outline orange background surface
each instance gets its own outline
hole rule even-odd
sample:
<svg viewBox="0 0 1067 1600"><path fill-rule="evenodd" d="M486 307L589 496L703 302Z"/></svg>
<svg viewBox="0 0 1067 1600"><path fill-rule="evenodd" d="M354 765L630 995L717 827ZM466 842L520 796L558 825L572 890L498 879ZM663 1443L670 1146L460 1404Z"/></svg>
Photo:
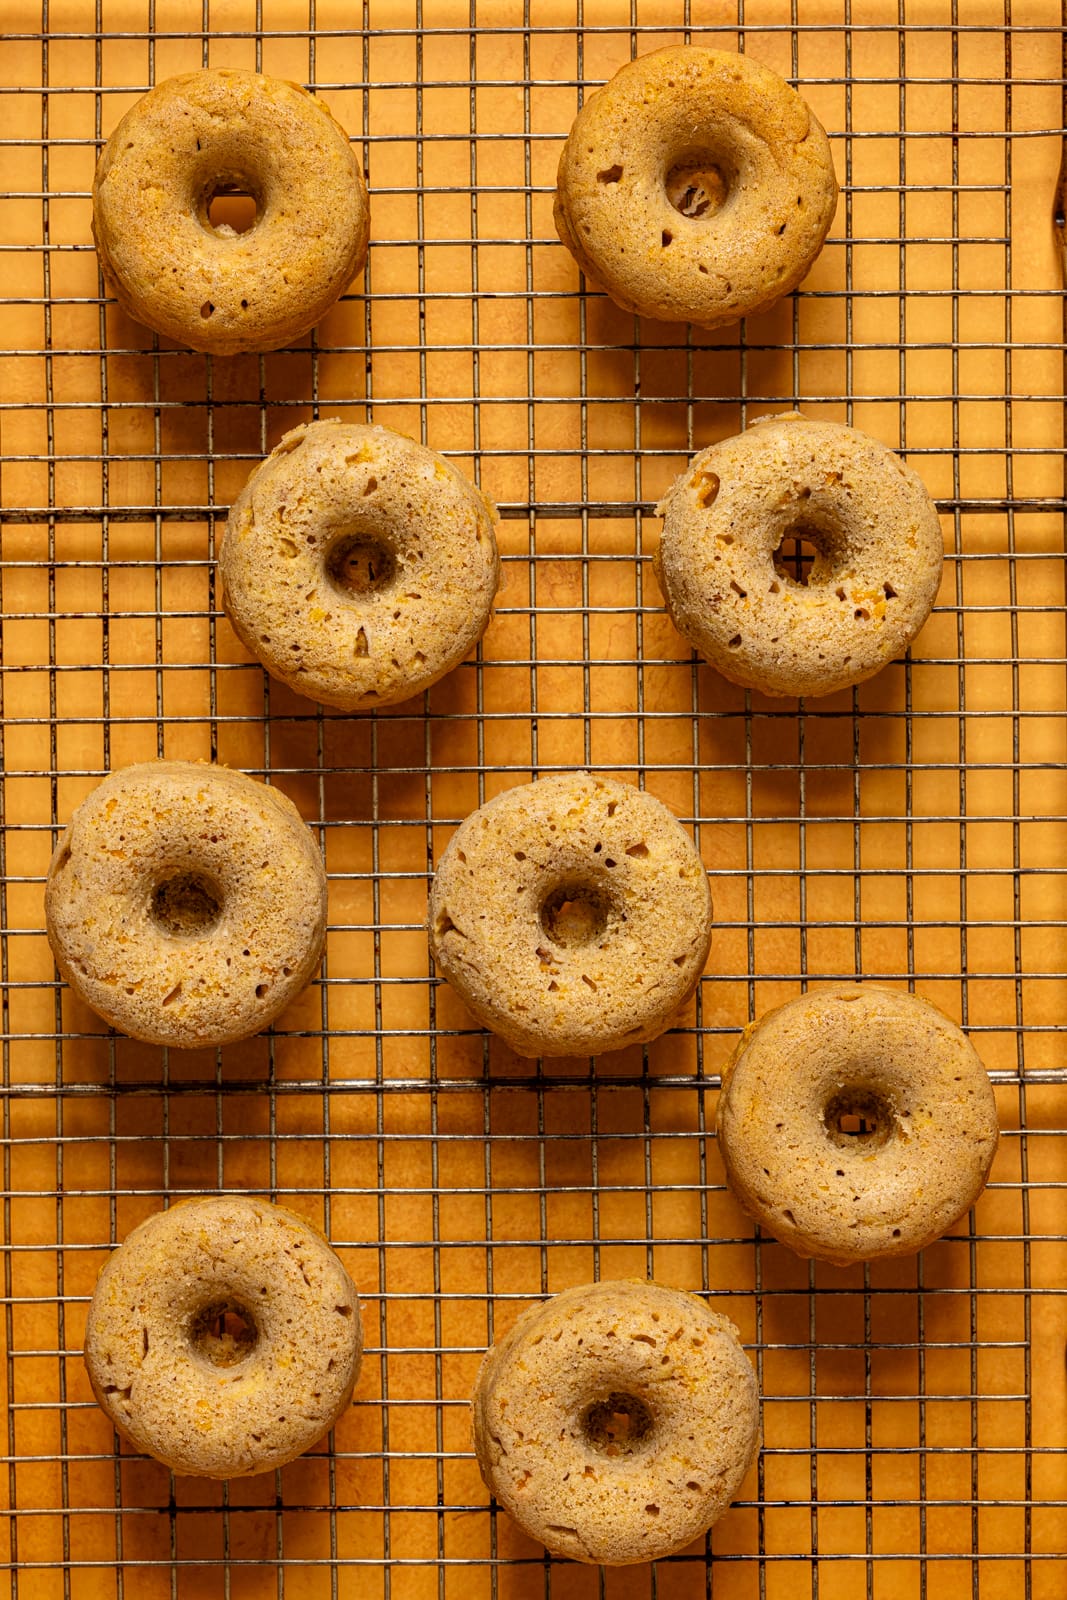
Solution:
<svg viewBox="0 0 1067 1600"><path fill-rule="evenodd" d="M747 0L742 14L701 0L308 0L96 0L22 6L0 3L2 564L4 789L2 881L5 1443L1 1558L20 1597L427 1596L913 1597L950 1592L1039 1600L1063 1594L1064 1442L1064 592L1062 283L1051 224L1063 101L1061 14L1048 0L990 3ZM606 1574L551 1561L490 1507L470 1451L466 1401L482 1350L531 1298L590 1278L647 1275L708 1294L740 1327L763 1389L765 1448L733 1508L703 1544L659 1567ZM42 884L57 828L105 770L157 755L223 760L281 785L316 831L330 872L330 938L321 978L266 1036L214 1053L163 1052L113 1036L57 982L43 929ZM484 799L535 774L580 765L643 783L693 829L712 879L717 930L700 993L672 1031L643 1051L535 1066L485 1036L431 974L423 925L429 871L457 822ZM212 557L230 499L280 433L313 414L374 419L445 450L501 504L505 585L479 653L421 700L372 716L326 712L265 679L220 614ZM694 449L790 405L864 428L907 455L939 502L948 556L936 609L909 656L860 688L801 706L739 691L696 660L667 620L652 571L656 499ZM213 361L158 341L105 296L91 242L89 193L98 146L151 81L204 64L255 67L314 85L355 140L373 193L369 267L311 338L286 352ZM712 1129L720 1069L748 1018L810 984L856 974L916 988L966 1026L994 1077L1004 1135L989 1187L972 1216L920 1258L843 1271L805 1263L758 1235L727 1192ZM324 1445L280 1474L222 1485L179 1479L121 1447L92 1400L79 1355L86 1305L107 1250L167 1198L221 1188L266 1192L324 1226L361 1288L368 1348L354 1406ZM748 325L712 333L633 320L582 281L551 227L554 165L581 96L628 58L684 36L745 51L797 82L829 132L843 195L829 242L798 295Z"/></svg>

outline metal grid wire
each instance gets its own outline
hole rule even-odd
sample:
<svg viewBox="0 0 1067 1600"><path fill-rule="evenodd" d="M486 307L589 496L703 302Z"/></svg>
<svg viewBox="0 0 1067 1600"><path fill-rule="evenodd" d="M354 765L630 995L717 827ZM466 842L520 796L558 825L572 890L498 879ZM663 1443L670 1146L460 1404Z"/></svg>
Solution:
<svg viewBox="0 0 1067 1600"><path fill-rule="evenodd" d="M5 0L0 50L2 322L4 810L0 835L6 1437L1 1557L13 1596L57 1596L792 1596L1061 1595L1064 1541L1063 1240L1064 750L1062 294L1051 224L1063 99L1062 15L1048 0L739 1L736 8L682 0L162 0ZM469 1449L466 1400L481 1352L531 1298L595 1276L646 1276L706 1293L739 1324L763 1391L765 1447L735 1506L700 1547L655 1568L603 1573L552 1560L489 1507ZM156 755L224 760L284 787L316 831L330 872L330 942L321 978L268 1035L215 1054L160 1051L111 1035L57 983L42 929L42 882L58 826L106 770ZM430 972L423 923L428 875L454 825L481 801L535 774L582 766L641 782L692 827L712 877L718 932L698 997L674 1030L642 1051L534 1066L482 1034ZM422 700L368 717L325 712L269 681L237 644L218 608L212 557L228 503L254 463L289 425L318 414L375 419L444 449L501 503L505 590L480 651ZM667 621L650 566L657 497L695 448L790 405L863 427L907 454L939 501L948 556L937 608L909 657L858 689L798 706L735 690L692 656ZM89 234L89 188L100 143L148 84L202 64L258 67L322 91L366 162L374 208L368 271L310 338L288 352L216 362L169 346L123 316L104 292ZM990 1186L972 1216L919 1258L842 1271L802 1262L756 1232L729 1196L711 1129L721 1066L745 1021L811 983L857 974L916 988L964 1023L993 1074L1004 1135ZM221 1188L269 1194L323 1225L361 1288L369 1344L355 1404L326 1444L278 1475L222 1485L178 1479L119 1444L91 1397L79 1356L87 1299L110 1246L171 1197ZM800 293L746 326L713 334L634 321L581 280L550 224L555 160L582 96L630 56L682 38L746 50L799 84L830 133L843 196L830 241Z"/></svg>

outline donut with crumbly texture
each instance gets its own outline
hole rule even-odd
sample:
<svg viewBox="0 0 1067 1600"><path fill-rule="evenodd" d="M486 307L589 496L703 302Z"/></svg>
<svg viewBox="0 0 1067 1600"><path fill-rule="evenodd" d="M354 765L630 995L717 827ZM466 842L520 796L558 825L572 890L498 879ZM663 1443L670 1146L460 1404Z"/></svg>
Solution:
<svg viewBox="0 0 1067 1600"><path fill-rule="evenodd" d="M93 187L93 232L103 272L123 309L136 320L195 350L223 355L276 349L300 338L323 318L364 264L369 239L369 208L363 175L348 138L323 102L292 82L230 68L192 72L168 79L151 89L121 119L100 157ZM243 233L211 221L211 198L226 191L253 195L258 212L253 226Z"/></svg>
<svg viewBox="0 0 1067 1600"><path fill-rule="evenodd" d="M944 549L937 511L918 475L883 444L853 429L788 413L759 421L744 432L699 452L656 507L665 520L654 565L672 621L689 643L731 682L774 696L822 696L864 681L907 650L931 612L941 577ZM791 536L816 549L810 572L798 574L781 552Z"/></svg>
<svg viewBox="0 0 1067 1600"><path fill-rule="evenodd" d="M496 509L456 467L432 450L386 428L329 420L303 425L286 434L268 458L255 469L231 510L219 558L223 603L235 632L270 674L305 696L347 710L373 709L421 694L451 670L475 647L488 624L500 574L495 534Z"/></svg>
<svg viewBox="0 0 1067 1600"><path fill-rule="evenodd" d="M430 942L436 966L475 1016L523 1056L603 1053L658 1037L693 992L705 967L712 931L712 907L706 872L688 834L660 801L630 785L580 772L553 776L506 791L466 818L440 859L431 890L429 912Z"/></svg>
<svg viewBox="0 0 1067 1600"><path fill-rule="evenodd" d="M974 1205L986 1182L1000 1136L993 1090L983 1064L965 1034L935 1007L914 994L871 984L824 987L793 999L749 1025L724 1072L717 1118L718 1142L730 1185L743 1207L765 1229L797 1253L841 1265L915 1253L940 1237Z"/></svg>
<svg viewBox="0 0 1067 1600"><path fill-rule="evenodd" d="M226 1044L261 1031L306 987L320 964L325 941L327 885L321 854L293 803L278 790L224 767L190 762L154 761L125 767L107 776L78 807L59 839L46 879L45 908L48 937L61 973L77 996L120 1032L147 1042L188 1048Z"/></svg>
<svg viewBox="0 0 1067 1600"><path fill-rule="evenodd" d="M580 110L560 157L555 204L556 231L579 265L623 309L664 321L685 321L710 329L768 309L800 283L819 253L834 216L838 192L828 139L808 105L780 76L745 55L685 45L664 48L625 64Z"/></svg>
<svg viewBox="0 0 1067 1600"><path fill-rule="evenodd" d="M249 1196L224 1195L181 1201L137 1226L104 1265L90 1305L83 1353L94 1396L115 1426L135 1447L179 1473L214 1478L242 1477L277 1468L305 1452L333 1426L349 1404L361 1363L362 1331L357 1293L346 1269L324 1238L306 1220L283 1208Z"/></svg>
<svg viewBox="0 0 1067 1600"><path fill-rule="evenodd" d="M729 1506L759 1449L759 1404L754 1372L741 1347L737 1327L693 1295L652 1282L616 1281L573 1287L526 1311L483 1360L472 1395L473 1441L482 1477L493 1495L524 1532L554 1553L592 1564L621 1565L666 1558L701 1537Z"/></svg>

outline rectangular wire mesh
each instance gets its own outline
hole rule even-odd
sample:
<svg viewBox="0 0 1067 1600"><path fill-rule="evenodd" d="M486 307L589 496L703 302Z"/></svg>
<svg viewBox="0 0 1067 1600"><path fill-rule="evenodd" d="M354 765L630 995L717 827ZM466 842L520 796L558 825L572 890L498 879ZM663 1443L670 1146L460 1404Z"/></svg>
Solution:
<svg viewBox="0 0 1067 1600"><path fill-rule="evenodd" d="M6 1467L0 1560L21 1600L65 1597L670 1595L923 1597L949 1586L1016 1600L1061 1595L1066 1493L1063 1458L1064 572L1062 284L1051 224L1063 113L1063 17L1050 0L860 0L838 7L810 0L411 0L41 0L40 10L3 0L0 46L3 765L0 874ZM594 1277L648 1276L704 1292L740 1326L764 1395L764 1449L734 1508L699 1547L654 1568L601 1573L552 1560L490 1508L470 1451L466 1401L483 1348L533 1298ZM43 931L42 884L58 827L105 771L154 755L222 760L281 785L316 831L330 874L330 932L322 976L269 1035L214 1053L164 1052L112 1035L58 983ZM662 1040L599 1061L522 1062L482 1032L430 972L424 927L427 879L454 825L483 800L534 775L581 766L640 782L692 827L711 875L718 925L696 1001ZM228 504L259 457L297 421L331 414L398 427L448 454L501 504L505 589L479 652L420 701L364 717L324 711L264 677L221 616L212 560ZM937 608L910 655L869 683L799 708L736 689L694 658L668 621L651 567L657 498L696 448L792 406L865 429L906 454L938 500L948 556ZM314 87L349 131L369 174L373 222L368 270L311 336L285 352L212 361L161 341L120 313L100 279L89 227L93 164L116 120L152 82L201 65L255 67ZM1004 1136L989 1187L972 1216L921 1257L843 1270L805 1263L757 1233L728 1193L712 1130L720 1070L745 1022L810 983L857 974L915 988L965 1024L993 1075ZM177 1478L127 1450L93 1403L79 1354L87 1302L108 1249L169 1198L221 1188L266 1193L322 1225L360 1286L369 1346L354 1405L326 1444L276 1476L222 1484ZM685 39L748 51L798 85L830 133L843 196L828 244L799 293L745 326L712 333L633 320L580 278L551 225L555 160L581 99L633 54Z"/></svg>

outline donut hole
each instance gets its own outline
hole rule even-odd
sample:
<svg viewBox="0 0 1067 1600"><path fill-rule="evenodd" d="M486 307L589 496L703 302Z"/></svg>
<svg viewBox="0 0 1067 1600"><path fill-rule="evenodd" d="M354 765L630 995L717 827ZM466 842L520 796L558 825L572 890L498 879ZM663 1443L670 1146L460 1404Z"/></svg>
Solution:
<svg viewBox="0 0 1067 1600"><path fill-rule="evenodd" d="M868 1087L856 1085L843 1087L828 1101L823 1114L824 1127L831 1142L840 1149L862 1150L866 1154L885 1145L893 1133L895 1118L890 1104L882 1095Z"/></svg>
<svg viewBox="0 0 1067 1600"><path fill-rule="evenodd" d="M201 225L208 231L222 238L235 238L251 231L257 226L262 214L262 196L256 185L241 175L227 175L214 178L209 184L202 198L199 209Z"/></svg>
<svg viewBox="0 0 1067 1600"><path fill-rule="evenodd" d="M682 215L695 220L709 220L719 212L726 202L733 184L733 172L720 158L710 153L696 152L678 159L667 173L664 181L668 200L674 209Z"/></svg>
<svg viewBox="0 0 1067 1600"><path fill-rule="evenodd" d="M775 572L789 583L804 587L828 582L834 576L839 560L838 541L829 530L799 522L785 531L772 557Z"/></svg>
<svg viewBox="0 0 1067 1600"><path fill-rule="evenodd" d="M383 540L365 531L344 533L334 540L326 554L325 570L328 581L339 594L359 600L374 594L387 592L397 582L398 568L395 554Z"/></svg>
<svg viewBox="0 0 1067 1600"><path fill-rule="evenodd" d="M651 1410L639 1397L623 1392L612 1392L588 1406L581 1419L581 1430L585 1441L594 1450L607 1457L631 1456L642 1452L650 1442L654 1426Z"/></svg>
<svg viewBox="0 0 1067 1600"><path fill-rule="evenodd" d="M541 927L547 938L558 947L565 949L583 947L599 941L606 930L612 909L612 899L599 886L585 881L570 880L558 885L543 901L540 910Z"/></svg>
<svg viewBox="0 0 1067 1600"><path fill-rule="evenodd" d="M174 874L157 884L151 895L150 916L157 927L166 937L192 939L202 937L214 928L221 914L221 896L216 886L207 877L195 873L184 872Z"/></svg>
<svg viewBox="0 0 1067 1600"><path fill-rule="evenodd" d="M189 1342L195 1354L212 1367L232 1367L246 1360L258 1343L259 1333L254 1319L247 1308L231 1300L212 1301L198 1310L191 1319L188 1331Z"/></svg>

